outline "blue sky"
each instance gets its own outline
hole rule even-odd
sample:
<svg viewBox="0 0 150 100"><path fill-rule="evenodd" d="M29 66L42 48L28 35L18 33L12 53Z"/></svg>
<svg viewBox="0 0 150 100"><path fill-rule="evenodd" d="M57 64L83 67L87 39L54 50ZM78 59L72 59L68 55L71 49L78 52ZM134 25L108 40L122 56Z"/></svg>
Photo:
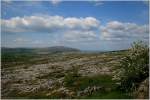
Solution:
<svg viewBox="0 0 150 100"><path fill-rule="evenodd" d="M2 46L7 47L47 47L59 45L67 46L81 49L82 50L112 50L125 49L130 47L130 45L133 41L142 40L148 42L149 37L148 20L149 16L148 2L144 1L101 1L59 1L54 0L50 1L38 1L32 2L34 1L4 1L1 3L2 11L1 17L2 23Z"/></svg>

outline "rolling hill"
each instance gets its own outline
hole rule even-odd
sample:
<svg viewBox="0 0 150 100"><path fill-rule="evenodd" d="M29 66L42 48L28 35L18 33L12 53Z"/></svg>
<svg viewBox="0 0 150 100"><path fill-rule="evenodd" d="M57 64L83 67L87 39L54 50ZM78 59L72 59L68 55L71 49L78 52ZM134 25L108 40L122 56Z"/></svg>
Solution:
<svg viewBox="0 0 150 100"><path fill-rule="evenodd" d="M3 53L43 53L41 54L46 53L54 53L69 52L75 52L80 51L80 50L73 48L62 46L52 46L54 47L40 48L10 48L2 47L2 49L1 49Z"/></svg>

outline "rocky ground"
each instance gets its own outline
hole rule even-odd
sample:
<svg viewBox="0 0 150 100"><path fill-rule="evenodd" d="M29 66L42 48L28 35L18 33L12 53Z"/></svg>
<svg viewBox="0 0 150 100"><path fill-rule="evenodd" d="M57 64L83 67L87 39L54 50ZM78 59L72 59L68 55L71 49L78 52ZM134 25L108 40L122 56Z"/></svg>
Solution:
<svg viewBox="0 0 150 100"><path fill-rule="evenodd" d="M104 91L109 92L113 89L107 85L106 87L105 83L111 83L111 78L108 82L107 78L103 78L98 81L94 81L98 78L100 78L104 76L112 77L113 71L115 70L115 66L117 66L119 61L124 53L125 52L121 52L99 53L81 53L77 52L79 53L63 53L44 55L36 57L29 59L31 63L32 62L39 62L37 63L32 63L28 64L28 62L20 64L10 67L3 67L2 68L1 73L2 73L1 77L2 93L2 98L83 98L92 94L92 93L96 93L98 91ZM68 75L72 75L71 79L67 77L71 77ZM92 80L90 84L89 80ZM102 85L102 82L104 82L104 85ZM2 66L5 64L3 63L2 62Z"/></svg>

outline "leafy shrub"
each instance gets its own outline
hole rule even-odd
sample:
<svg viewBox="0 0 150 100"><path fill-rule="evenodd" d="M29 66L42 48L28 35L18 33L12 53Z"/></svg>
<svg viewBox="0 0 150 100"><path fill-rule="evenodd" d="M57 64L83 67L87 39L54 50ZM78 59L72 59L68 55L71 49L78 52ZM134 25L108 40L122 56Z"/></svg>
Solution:
<svg viewBox="0 0 150 100"><path fill-rule="evenodd" d="M132 91L136 89L140 82L147 78L149 75L149 50L148 46L141 41L137 41L139 42L134 42L131 49L130 48L126 56L122 59L121 59L119 68L117 72L117 75L115 75L119 80L121 84L120 83L121 89L122 89L126 91Z"/></svg>
<svg viewBox="0 0 150 100"><path fill-rule="evenodd" d="M65 86L73 86L74 81L76 81L79 76L78 71L78 69L73 68L73 72L70 72L66 74L64 78Z"/></svg>
<svg viewBox="0 0 150 100"><path fill-rule="evenodd" d="M64 79L65 83L65 86L72 86L72 85L76 79L74 75L71 73L67 73L69 74L66 74Z"/></svg>

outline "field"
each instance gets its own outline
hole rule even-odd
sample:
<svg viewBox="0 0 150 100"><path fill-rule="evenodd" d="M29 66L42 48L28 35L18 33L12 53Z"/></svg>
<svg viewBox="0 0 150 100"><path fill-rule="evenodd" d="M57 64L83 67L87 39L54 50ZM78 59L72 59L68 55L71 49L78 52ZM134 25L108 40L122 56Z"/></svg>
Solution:
<svg viewBox="0 0 150 100"><path fill-rule="evenodd" d="M133 98L127 93L123 92L119 90L117 82L113 80L113 73L117 66L119 61L126 52L126 51L101 52L90 53L86 52L73 52L51 53L44 53L30 52L24 51L22 52L2 52L2 71L1 69L2 75L2 98L101 98L105 99L114 98L112 99L121 98Z"/></svg>

